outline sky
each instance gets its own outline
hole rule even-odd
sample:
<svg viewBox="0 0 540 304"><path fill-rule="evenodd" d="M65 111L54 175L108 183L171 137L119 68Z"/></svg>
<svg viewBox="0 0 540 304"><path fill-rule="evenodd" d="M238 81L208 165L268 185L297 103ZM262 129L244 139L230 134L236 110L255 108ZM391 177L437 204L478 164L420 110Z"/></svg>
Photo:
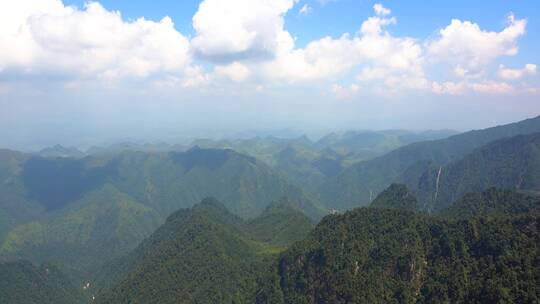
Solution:
<svg viewBox="0 0 540 304"><path fill-rule="evenodd" d="M152 0L103 0L98 2L74 0L0 0L0 148L31 150L57 143L84 147L127 139L152 142L165 141L172 143L193 137L227 137L261 133L292 134L320 134L335 130L362 129L451 129L463 131L517 121L540 114L540 78L537 67L540 62L540 3L536 1L428 1L304 0Z"/></svg>

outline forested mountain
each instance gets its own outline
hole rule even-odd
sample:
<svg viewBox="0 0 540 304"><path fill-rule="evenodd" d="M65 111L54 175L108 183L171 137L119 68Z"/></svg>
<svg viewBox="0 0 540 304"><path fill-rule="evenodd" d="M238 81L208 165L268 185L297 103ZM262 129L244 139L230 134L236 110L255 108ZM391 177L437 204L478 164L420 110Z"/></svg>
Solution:
<svg viewBox="0 0 540 304"><path fill-rule="evenodd" d="M346 161L348 164L359 161L366 160L382 155L395 149L412 143L417 142L440 139L449 137L458 133L450 130L415 132L400 130L387 130L383 131L351 131L340 133L331 133L321 138L314 144L319 150L330 149L341 155L346 156Z"/></svg>
<svg viewBox="0 0 540 304"><path fill-rule="evenodd" d="M297 208L317 221L326 213L300 189L291 185L282 177L259 160L228 150L194 148L186 152L148 153L138 152L124 152L120 154L79 159L35 157L19 153L4 151L0 172L3 182L0 186L3 191L0 201L0 227L4 227L0 247L0 257L10 260L25 258L34 263L53 262L78 279L89 279L104 263L127 253L153 232L171 213L181 208L189 208L207 196L218 197L233 213L250 219L266 210L270 203L286 197L295 202Z"/></svg>
<svg viewBox="0 0 540 304"><path fill-rule="evenodd" d="M249 230L255 239L277 246L286 246L301 240L306 236L306 232L311 230L314 226L313 221L308 218L288 197L270 204L265 211L259 216L249 222Z"/></svg>
<svg viewBox="0 0 540 304"><path fill-rule="evenodd" d="M308 233L312 226L310 220L284 202L277 203L268 208L259 219L247 222L229 213L224 205L213 199L206 199L191 209L177 211L167 219L166 223L129 255L106 269L111 269L111 273L102 276L106 281L110 275L116 277L110 281L118 283L97 298L97 303L249 303L253 302L258 280L266 268L267 260L281 248L274 245L285 246L296 240L301 239ZM123 274L119 276L117 269L122 269ZM294 235L289 234L294 227Z"/></svg>
<svg viewBox="0 0 540 304"><path fill-rule="evenodd" d="M13 259L23 258L37 263L50 262L60 265L72 275L81 279L96 271L107 260L127 253L161 224L161 218L157 212L137 201L128 195L119 191L109 184L104 187L89 193L65 211L55 216L50 216L44 219L19 225L9 232L0 248L0 253L4 258Z"/></svg>
<svg viewBox="0 0 540 304"><path fill-rule="evenodd" d="M426 167L430 166L438 168L460 159L476 149L493 141L520 135L540 132L540 116L515 123L481 130L467 132L444 139L414 143L397 149L383 156L353 165L337 176L332 178L321 186L318 195L321 201L330 204L335 208L343 210L355 207L368 205L375 196L391 184L396 182L416 185Z"/></svg>
<svg viewBox="0 0 540 304"><path fill-rule="evenodd" d="M313 191L328 178L338 175L345 168L351 164L376 157L402 146L414 142L444 138L457 133L453 131L434 131L416 132L397 130L390 130L386 131L351 131L340 133L331 133L314 142L305 136L297 138L256 137L249 139L227 140L196 140L190 145L208 148L229 148L262 160L270 166L280 172L296 185L304 188L309 191Z"/></svg>
<svg viewBox="0 0 540 304"><path fill-rule="evenodd" d="M540 144L540 117L515 124L461 134L447 139L412 144L370 161L362 162L345 169L354 152L336 149L342 144L360 152L361 140L377 145L390 137L404 143L410 134L393 131L383 136L353 132L327 137L316 144L303 137L292 140L260 139L243 142L244 154L228 149L193 147L186 151L131 151L120 144L119 150L78 158L61 156L45 157L4 150L0 151L0 259L8 276L1 290L19 290L38 285L38 293L28 293L26 301L9 292L10 301L32 303L37 296L61 303L77 303L84 297L97 296L96 303L473 303L534 303L540 296L539 236ZM370 202L370 207L327 216L314 228L315 224L331 209L342 210ZM83 282L92 282L83 295L80 287ZM211 146L216 142L198 141Z"/></svg>
<svg viewBox="0 0 540 304"><path fill-rule="evenodd" d="M416 192L427 205L427 209L436 212L444 209L467 192L479 192L491 187L495 187L522 190L540 190L540 133L521 135L492 142L474 151L463 158L452 162L445 166L435 167L431 166L423 173L417 186Z"/></svg>
<svg viewBox="0 0 540 304"><path fill-rule="evenodd" d="M514 190L501 189L497 188L490 188L480 193L475 192L466 194L460 199L449 207L441 211L440 215L447 218L462 219L466 219L478 216L499 216L512 215L526 213L532 210L538 210L540 207L540 196L537 194L531 194L519 193Z"/></svg>
<svg viewBox="0 0 540 304"><path fill-rule="evenodd" d="M327 216L305 240L297 243L280 256L274 274L268 276L258 295L258 303L535 303L540 301L540 265L538 260L540 239L538 232L540 217L538 210L516 215L489 217L475 217L465 220L443 220L413 212L395 209L361 208L340 215Z"/></svg>
<svg viewBox="0 0 540 304"><path fill-rule="evenodd" d="M37 267L28 262L22 261L8 263L0 263L0 303L21 304L77 304L88 303L88 299L83 294L83 287L77 287L63 274L54 265L44 264Z"/></svg>
<svg viewBox="0 0 540 304"><path fill-rule="evenodd" d="M409 191L405 185L399 184L392 184L391 186L379 194L376 199L372 202L370 206L375 208L398 209L416 211L420 209L418 202L414 194Z"/></svg>

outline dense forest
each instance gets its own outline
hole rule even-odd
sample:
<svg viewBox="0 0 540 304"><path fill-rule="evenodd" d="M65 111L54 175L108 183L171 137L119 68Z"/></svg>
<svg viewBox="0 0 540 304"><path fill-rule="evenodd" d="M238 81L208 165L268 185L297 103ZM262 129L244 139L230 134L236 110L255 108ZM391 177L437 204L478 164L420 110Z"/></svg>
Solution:
<svg viewBox="0 0 540 304"><path fill-rule="evenodd" d="M505 203L510 193L492 189L487 193L470 195L466 198L467 206L478 210L478 214L470 214L465 218L455 211L446 212L444 219L425 215L402 209L360 208L341 215L327 216L305 240L297 243L279 257L274 272L261 287L257 303L537 303L540 299L540 238L538 233L540 218L538 199L532 204L526 203L509 211ZM512 194L512 200L519 194Z"/></svg>
<svg viewBox="0 0 540 304"><path fill-rule="evenodd" d="M540 301L539 217L540 211L540 117L512 124L445 137L446 132L414 134L409 132L350 132L329 135L315 142L303 137L293 139L261 138L225 141L198 140L187 146L119 145L85 151L57 146L33 154L0 149L0 303L402 303L536 303Z"/></svg>

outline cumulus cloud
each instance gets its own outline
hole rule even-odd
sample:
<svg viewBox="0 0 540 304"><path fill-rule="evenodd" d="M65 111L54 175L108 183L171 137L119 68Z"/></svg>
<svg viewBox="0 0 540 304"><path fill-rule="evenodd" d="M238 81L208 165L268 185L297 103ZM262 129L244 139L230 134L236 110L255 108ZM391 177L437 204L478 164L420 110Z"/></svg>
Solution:
<svg viewBox="0 0 540 304"><path fill-rule="evenodd" d="M383 80L383 84L392 86L397 85L408 85L412 87L418 87L425 86L422 48L414 39L406 37L402 38L393 36L385 30L386 26L396 23L396 18L391 18L375 16L369 18L362 23L359 34L355 36L345 34L338 38L325 37L310 43L305 48L298 48L277 58L276 60L265 65L264 70L267 78L293 82L319 80L334 77L345 74L354 68L362 67L362 74L357 78L361 81Z"/></svg>
<svg viewBox="0 0 540 304"><path fill-rule="evenodd" d="M373 6L373 8L374 10L377 15L384 16L391 14L391 10L387 8L385 8L382 4L378 3Z"/></svg>
<svg viewBox="0 0 540 304"><path fill-rule="evenodd" d="M471 86L474 91L479 93L496 94L506 94L510 93L514 91L514 87L507 83L503 82L499 82L491 80L487 80L482 82L477 83L473 83Z"/></svg>
<svg viewBox="0 0 540 304"><path fill-rule="evenodd" d="M536 75L537 71L537 66L534 64L526 64L523 68L519 69L515 69L507 68L504 65L500 64L499 67L497 74L498 77L505 80L517 80L522 78L526 76L529 76Z"/></svg>
<svg viewBox="0 0 540 304"><path fill-rule="evenodd" d="M158 22L150 21L141 18L131 22L124 21L119 12L108 11L96 2L87 2L82 10L65 6L58 0L20 0L20 1L0 3L0 71L8 71L12 73L29 74L51 73L66 74L76 77L95 77L108 80L126 77L146 77L165 74L183 75L191 63L189 51L189 41L181 34L175 30L171 19L167 16Z"/></svg>
<svg viewBox="0 0 540 304"><path fill-rule="evenodd" d="M457 82L448 81L443 83L433 82L432 85L432 92L438 95L461 95L465 93L467 89L467 85L463 82L455 83Z"/></svg>
<svg viewBox="0 0 540 304"><path fill-rule="evenodd" d="M460 95L470 92L504 94L520 90L531 91L527 84L513 85L506 83L537 74L537 66L531 63L515 70L498 64L497 58L517 55L519 38L525 34L527 21L509 15L507 25L500 31L487 31L471 21L453 20L432 39L424 40L394 35L388 30L398 23L391 10L378 3L373 6L373 15L360 23L355 34L345 33L337 37L325 37L312 41L301 47L295 46L295 40L285 28L285 15L300 1L296 0L203 0L193 18L194 37L190 40L174 29L174 23L168 16L157 22L141 18L131 21L124 20L119 12L107 10L97 2L87 2L83 8L65 6L61 0L20 0L12 3L0 2L0 74L37 75L60 75L67 78L71 88L78 85L72 79L95 79L108 81L133 77L149 79L159 86L194 87L211 84L218 86L222 81L257 85L267 83L287 85L302 82L320 83L355 82L349 86L332 85L331 90L338 96L351 96L358 92L376 91L397 92L404 90L422 90L436 94ZM312 8L305 2L298 12L306 15ZM205 63L205 68L195 65L193 57ZM498 65L496 74L490 75ZM434 73L439 79L430 78Z"/></svg>
<svg viewBox="0 0 540 304"><path fill-rule="evenodd" d="M199 56L207 60L221 62L231 62L243 59L263 59L272 58L293 48L294 44L293 38L284 28L284 16L295 4L296 0L232 0L228 1L216 0L205 0L200 3L199 9L193 18L193 26L197 34L192 41L192 47Z"/></svg>
<svg viewBox="0 0 540 304"><path fill-rule="evenodd" d="M250 69L246 66L238 62L234 62L230 64L223 66L216 66L214 70L214 75L219 76L226 77L235 82L242 82L246 80L250 77L251 73Z"/></svg>
<svg viewBox="0 0 540 304"><path fill-rule="evenodd" d="M518 53L517 39L524 35L527 22L525 19L516 20L513 14L508 17L508 26L499 32L494 32L482 30L478 24L467 21L453 19L450 24L439 32L439 36L434 40L428 43L427 48L430 56L435 60L444 60L460 65L460 68L464 74L476 72L499 57L504 56L512 56Z"/></svg>

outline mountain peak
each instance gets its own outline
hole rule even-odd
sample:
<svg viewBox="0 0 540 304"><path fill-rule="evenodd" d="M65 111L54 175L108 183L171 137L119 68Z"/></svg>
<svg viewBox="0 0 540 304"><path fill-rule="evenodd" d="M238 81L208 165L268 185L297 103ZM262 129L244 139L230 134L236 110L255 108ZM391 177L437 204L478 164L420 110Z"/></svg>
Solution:
<svg viewBox="0 0 540 304"><path fill-rule="evenodd" d="M415 195L411 193L405 185L401 184L392 184L385 190L378 195L376 199L372 202L371 207L376 208L404 209L405 210L418 210L418 203Z"/></svg>

